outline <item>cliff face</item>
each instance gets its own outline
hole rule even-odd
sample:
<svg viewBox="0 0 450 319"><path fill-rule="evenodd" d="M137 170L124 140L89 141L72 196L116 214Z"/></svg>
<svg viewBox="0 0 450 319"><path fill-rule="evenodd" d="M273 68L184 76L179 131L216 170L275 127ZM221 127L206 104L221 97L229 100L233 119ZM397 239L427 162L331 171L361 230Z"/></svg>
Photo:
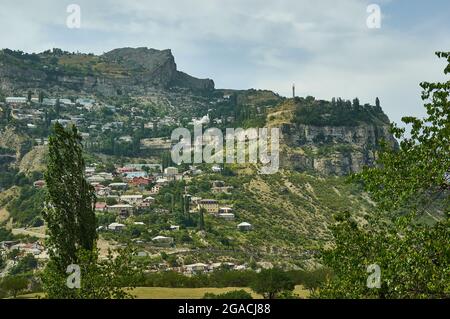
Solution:
<svg viewBox="0 0 450 319"><path fill-rule="evenodd" d="M366 166L371 166L375 164L377 148L382 138L396 146L396 141L390 132L388 122L384 123L378 120L364 122L357 125L325 125L321 126L308 124L298 123L295 118L299 105L291 101L281 105L268 115L268 124L272 127L280 127L282 135L280 161L282 167L291 168L301 171L314 171L326 175L344 175L359 172ZM318 106L316 112L320 113L322 109Z"/></svg>
<svg viewBox="0 0 450 319"><path fill-rule="evenodd" d="M214 82L209 79L198 79L177 70L175 60L170 50L159 50L144 48L123 48L113 50L100 56L81 54L73 54L62 52L46 52L36 55L23 55L2 51L0 55L0 86L3 91L12 93L16 90L41 89L55 91L64 91L71 90L77 92L98 93L108 96L113 96L125 93L138 94L144 94L150 90L177 87L196 90L214 90Z"/></svg>
<svg viewBox="0 0 450 319"><path fill-rule="evenodd" d="M395 140L389 132L389 126L370 125L370 124L353 127L344 127L328 126L320 127L300 124L300 125L291 124L282 126L282 131L283 143L287 146L282 157L284 166L290 166L300 170L311 170L328 175L344 175L361 171L364 166L370 166L374 165L376 157L376 145L383 139L395 144Z"/></svg>

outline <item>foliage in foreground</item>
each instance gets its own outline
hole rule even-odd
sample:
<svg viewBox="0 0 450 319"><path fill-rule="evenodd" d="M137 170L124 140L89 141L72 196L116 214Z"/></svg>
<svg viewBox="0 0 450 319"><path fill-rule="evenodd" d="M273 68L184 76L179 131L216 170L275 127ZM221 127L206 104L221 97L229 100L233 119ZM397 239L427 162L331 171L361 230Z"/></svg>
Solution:
<svg viewBox="0 0 450 319"><path fill-rule="evenodd" d="M86 182L84 174L85 166L81 142L81 137L74 126L65 130L60 124L55 124L54 133L49 140L49 157L47 170L45 177L47 185L46 208L43 214L48 226L50 259L41 277L46 297L56 299L120 299L133 297L124 288L133 288L135 280L139 274L133 260L133 251L127 249L121 250L116 257L110 252L106 260L100 260L96 244L97 237L96 228L97 223L94 210L96 199L93 187Z"/></svg>
<svg viewBox="0 0 450 319"><path fill-rule="evenodd" d="M335 248L324 252L322 262L334 270L335 274L334 278L318 292L317 296L323 298L450 298L450 248L449 197L450 185L449 177L450 161L450 100L450 81L443 83L421 83L423 91L422 97L426 104L427 117L422 120L411 117L403 118L404 123L413 125L408 139L403 137L405 130L393 126L393 132L397 139L403 138L397 151L384 145L379 157L377 167L366 169L355 177L362 181L365 187L383 210L383 214L373 217L366 226L360 226L347 214L338 217L338 224L334 226ZM435 200L443 201L443 217L432 225L421 224L417 217L427 213L428 206ZM369 274L366 267L374 264L379 265L381 272L381 284L379 288L368 288L367 281ZM436 53L441 58L446 58L449 64L443 73L450 74L450 53Z"/></svg>

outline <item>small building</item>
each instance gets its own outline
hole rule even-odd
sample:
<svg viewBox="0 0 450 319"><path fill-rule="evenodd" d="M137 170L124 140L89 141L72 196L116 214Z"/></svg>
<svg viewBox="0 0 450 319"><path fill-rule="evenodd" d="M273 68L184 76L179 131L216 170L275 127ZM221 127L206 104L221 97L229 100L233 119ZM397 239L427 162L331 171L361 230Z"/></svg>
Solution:
<svg viewBox="0 0 450 319"><path fill-rule="evenodd" d="M107 186L110 187L111 189L120 190L126 190L128 188L128 184L126 183L111 183Z"/></svg>
<svg viewBox="0 0 450 319"><path fill-rule="evenodd" d="M143 195L124 195L120 196L120 198L121 201L127 203L131 205L136 206L140 205L143 201Z"/></svg>
<svg viewBox="0 0 450 319"><path fill-rule="evenodd" d="M6 97L5 100L6 103L11 104L26 104L27 102L27 98L25 97Z"/></svg>
<svg viewBox="0 0 450 319"><path fill-rule="evenodd" d="M148 176L148 174L144 171L133 171L135 172L131 172L125 173L125 175L124 177L129 180L133 180L135 178L147 178Z"/></svg>
<svg viewBox="0 0 450 319"><path fill-rule="evenodd" d="M130 215L133 210L133 206L128 204L119 204L111 206L108 207L108 211L114 212L123 215Z"/></svg>
<svg viewBox="0 0 450 319"><path fill-rule="evenodd" d="M152 237L152 242L157 245L165 246L169 246L173 244L174 243L174 239L171 237L161 236L157 236L153 238Z"/></svg>
<svg viewBox="0 0 450 319"><path fill-rule="evenodd" d="M35 181L33 184L34 187L37 188L41 188L45 187L46 183L44 180L38 180L39 181Z"/></svg>
<svg viewBox="0 0 450 319"><path fill-rule="evenodd" d="M176 225L171 225L170 228L171 231L179 231L180 230L180 226Z"/></svg>
<svg viewBox="0 0 450 319"><path fill-rule="evenodd" d="M158 194L163 186L162 184L157 184L155 185L151 188L150 193L154 195Z"/></svg>
<svg viewBox="0 0 450 319"><path fill-rule="evenodd" d="M150 184L150 180L149 178L141 177L134 177L133 179L128 181L128 184L135 187L142 187L146 186Z"/></svg>
<svg viewBox="0 0 450 319"><path fill-rule="evenodd" d="M216 173L220 173L222 170L222 168L221 167L217 165L213 165L211 169L212 171L212 172Z"/></svg>
<svg viewBox="0 0 450 319"><path fill-rule="evenodd" d="M208 265L203 263L196 263L194 264L186 265L182 268L184 268L185 272L191 274L204 272L208 270Z"/></svg>
<svg viewBox="0 0 450 319"><path fill-rule="evenodd" d="M106 203L102 202L97 202L99 203L96 203L95 207L95 211L99 212L103 212L107 211L108 207Z"/></svg>
<svg viewBox="0 0 450 319"><path fill-rule="evenodd" d="M173 176L178 174L178 168L174 167L168 167L164 169L164 174L169 176Z"/></svg>
<svg viewBox="0 0 450 319"><path fill-rule="evenodd" d="M205 209L208 213L217 214L219 210L219 205L217 201L213 199L203 199L199 201L198 206L198 210L203 209Z"/></svg>
<svg viewBox="0 0 450 319"><path fill-rule="evenodd" d="M237 224L237 228L241 231L248 231L252 230L253 226L249 223L247 222L243 222L238 225Z"/></svg>
<svg viewBox="0 0 450 319"><path fill-rule="evenodd" d="M115 231L119 231L123 230L126 226L124 224L116 223L111 223L108 227L109 230Z"/></svg>

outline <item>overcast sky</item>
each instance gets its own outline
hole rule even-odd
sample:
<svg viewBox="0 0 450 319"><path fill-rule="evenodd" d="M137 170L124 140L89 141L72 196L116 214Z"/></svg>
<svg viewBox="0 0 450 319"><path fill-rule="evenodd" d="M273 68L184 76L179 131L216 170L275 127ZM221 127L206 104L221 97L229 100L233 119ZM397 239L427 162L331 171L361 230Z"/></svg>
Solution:
<svg viewBox="0 0 450 319"><path fill-rule="evenodd" d="M422 81L442 80L444 64L433 55L436 50L450 50L450 0L372 0L282 0L275 1L253 0L161 0L143 1L133 0L73 1L51 0L30 1L18 0L0 0L0 47L33 52L39 52L55 47L70 51L90 52L99 54L118 47L149 47L159 49L171 48L179 69L199 78L213 78L217 88L246 89L250 88L269 89L286 96L290 96L292 83L296 84L297 96L313 95L318 98L329 99L334 96L349 99L359 97L362 102L374 103L375 97L380 97L384 110L397 123L403 115L424 115L418 84ZM382 14L381 29L368 29L366 22L368 17L367 6L372 3L379 4ZM66 24L68 14L66 10L69 4L78 4L81 9L81 29L69 29Z"/></svg>

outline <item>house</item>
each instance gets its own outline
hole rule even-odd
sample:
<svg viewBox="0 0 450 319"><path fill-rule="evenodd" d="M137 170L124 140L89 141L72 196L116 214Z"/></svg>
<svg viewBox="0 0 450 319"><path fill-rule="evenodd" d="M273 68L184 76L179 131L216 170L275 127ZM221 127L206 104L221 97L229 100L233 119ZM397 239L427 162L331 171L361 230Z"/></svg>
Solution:
<svg viewBox="0 0 450 319"><path fill-rule="evenodd" d="M60 99L60 103L64 105L71 106L76 104L74 103L69 99L65 98L64 98L62 99Z"/></svg>
<svg viewBox="0 0 450 319"><path fill-rule="evenodd" d="M156 180L156 184L162 185L166 185L170 182L165 178L160 178Z"/></svg>
<svg viewBox="0 0 450 319"><path fill-rule="evenodd" d="M96 174L97 175L104 178L106 180L113 180L113 176L112 173L104 172L98 172L100 173Z"/></svg>
<svg viewBox="0 0 450 319"><path fill-rule="evenodd" d="M175 225L171 225L170 228L171 231L179 231L180 230L180 226Z"/></svg>
<svg viewBox="0 0 450 319"><path fill-rule="evenodd" d="M52 107L56 105L57 101L56 99L52 98L44 98L42 102L42 104L46 106L50 106Z"/></svg>
<svg viewBox="0 0 450 319"><path fill-rule="evenodd" d="M153 186L150 191L151 194L155 195L159 193L161 188L162 188L162 185L158 184L157 184Z"/></svg>
<svg viewBox="0 0 450 319"><path fill-rule="evenodd" d="M34 187L37 188L43 188L46 184L44 180L37 180L39 181L35 181L33 184Z"/></svg>
<svg viewBox="0 0 450 319"><path fill-rule="evenodd" d="M111 189L118 190L123 190L127 189L128 185L127 183L111 183L107 186L110 187Z"/></svg>
<svg viewBox="0 0 450 319"><path fill-rule="evenodd" d="M217 201L213 199L203 199L198 202L198 209L200 212L200 209L204 209L209 213L217 214L219 210L219 205Z"/></svg>
<svg viewBox="0 0 450 319"><path fill-rule="evenodd" d="M174 243L174 239L172 237L158 236L157 236L152 239L152 241L153 243L158 245L165 246L169 246L173 244Z"/></svg>
<svg viewBox="0 0 450 319"><path fill-rule="evenodd" d="M233 209L229 207L221 207L218 212L219 214L224 213L232 213Z"/></svg>
<svg viewBox="0 0 450 319"><path fill-rule="evenodd" d="M148 204L148 206L149 206L155 203L155 198L154 198L150 196L148 197L146 197L143 201L143 202Z"/></svg>
<svg viewBox="0 0 450 319"><path fill-rule="evenodd" d="M246 222L243 222L238 225L237 224L237 228L241 231L249 231L253 229L251 228L253 228L251 224Z"/></svg>
<svg viewBox="0 0 450 319"><path fill-rule="evenodd" d="M115 231L119 231L123 230L126 226L122 224L118 223L111 223L108 227L109 230Z"/></svg>
<svg viewBox="0 0 450 319"><path fill-rule="evenodd" d="M110 195L111 191L111 188L107 187L104 187L104 186L100 184L94 185L90 184L95 187L95 190L97 195L102 197Z"/></svg>
<svg viewBox="0 0 450 319"><path fill-rule="evenodd" d="M106 203L102 202L97 202L99 203L96 203L95 207L95 211L99 212L103 212L107 211L108 207Z"/></svg>
<svg viewBox="0 0 450 319"><path fill-rule="evenodd" d="M229 207L221 207L218 212L217 217L227 220L234 220L235 216L233 212L232 214L233 209Z"/></svg>
<svg viewBox="0 0 450 319"><path fill-rule="evenodd" d="M168 167L164 169L164 174L168 176L173 176L178 174L178 168L172 167Z"/></svg>
<svg viewBox="0 0 450 319"><path fill-rule="evenodd" d="M120 196L120 198L121 201L127 203L131 205L136 206L140 205L143 201L143 195L124 195Z"/></svg>
<svg viewBox="0 0 450 319"><path fill-rule="evenodd" d="M141 226L145 226L145 223L141 222L134 222L134 225Z"/></svg>
<svg viewBox="0 0 450 319"><path fill-rule="evenodd" d="M106 181L107 180L103 177L99 175L94 175L86 178L87 182L92 183L101 183Z"/></svg>
<svg viewBox="0 0 450 319"><path fill-rule="evenodd" d="M213 165L215 166L211 166L213 167L211 168L212 172L216 173L220 173L222 170L223 169L219 166L217 165Z"/></svg>
<svg viewBox="0 0 450 319"><path fill-rule="evenodd" d="M149 178L141 177L134 177L133 179L128 181L128 184L135 187L141 187L146 186L150 184L150 180Z"/></svg>
<svg viewBox="0 0 450 319"><path fill-rule="evenodd" d="M21 253L26 255L27 254L39 255L45 249L37 242L33 243L19 243L10 247L11 250L19 250Z"/></svg>
<svg viewBox="0 0 450 319"><path fill-rule="evenodd" d="M128 204L119 204L111 206L108 207L108 211L120 214L122 216L130 215L131 214L133 210L133 206L132 206Z"/></svg>
<svg viewBox="0 0 450 319"><path fill-rule="evenodd" d="M129 180L131 180L135 178L147 178L148 176L148 174L144 171L135 171L133 172L129 172L124 174L124 177Z"/></svg>
<svg viewBox="0 0 450 319"><path fill-rule="evenodd" d="M203 263L196 263L194 264L186 265L183 267L185 272L191 274L197 273L204 272L208 270L208 265Z"/></svg>
<svg viewBox="0 0 450 319"><path fill-rule="evenodd" d="M11 104L23 104L27 103L27 98L25 97L6 97L5 100L6 103Z"/></svg>
<svg viewBox="0 0 450 319"><path fill-rule="evenodd" d="M96 169L95 167L86 167L85 170L85 174L88 175L93 175L95 173Z"/></svg>
<svg viewBox="0 0 450 319"><path fill-rule="evenodd" d="M212 184L212 189L211 189L213 193L220 193L231 194L232 189L233 191L233 186L226 186L225 182L221 181L213 181Z"/></svg>

